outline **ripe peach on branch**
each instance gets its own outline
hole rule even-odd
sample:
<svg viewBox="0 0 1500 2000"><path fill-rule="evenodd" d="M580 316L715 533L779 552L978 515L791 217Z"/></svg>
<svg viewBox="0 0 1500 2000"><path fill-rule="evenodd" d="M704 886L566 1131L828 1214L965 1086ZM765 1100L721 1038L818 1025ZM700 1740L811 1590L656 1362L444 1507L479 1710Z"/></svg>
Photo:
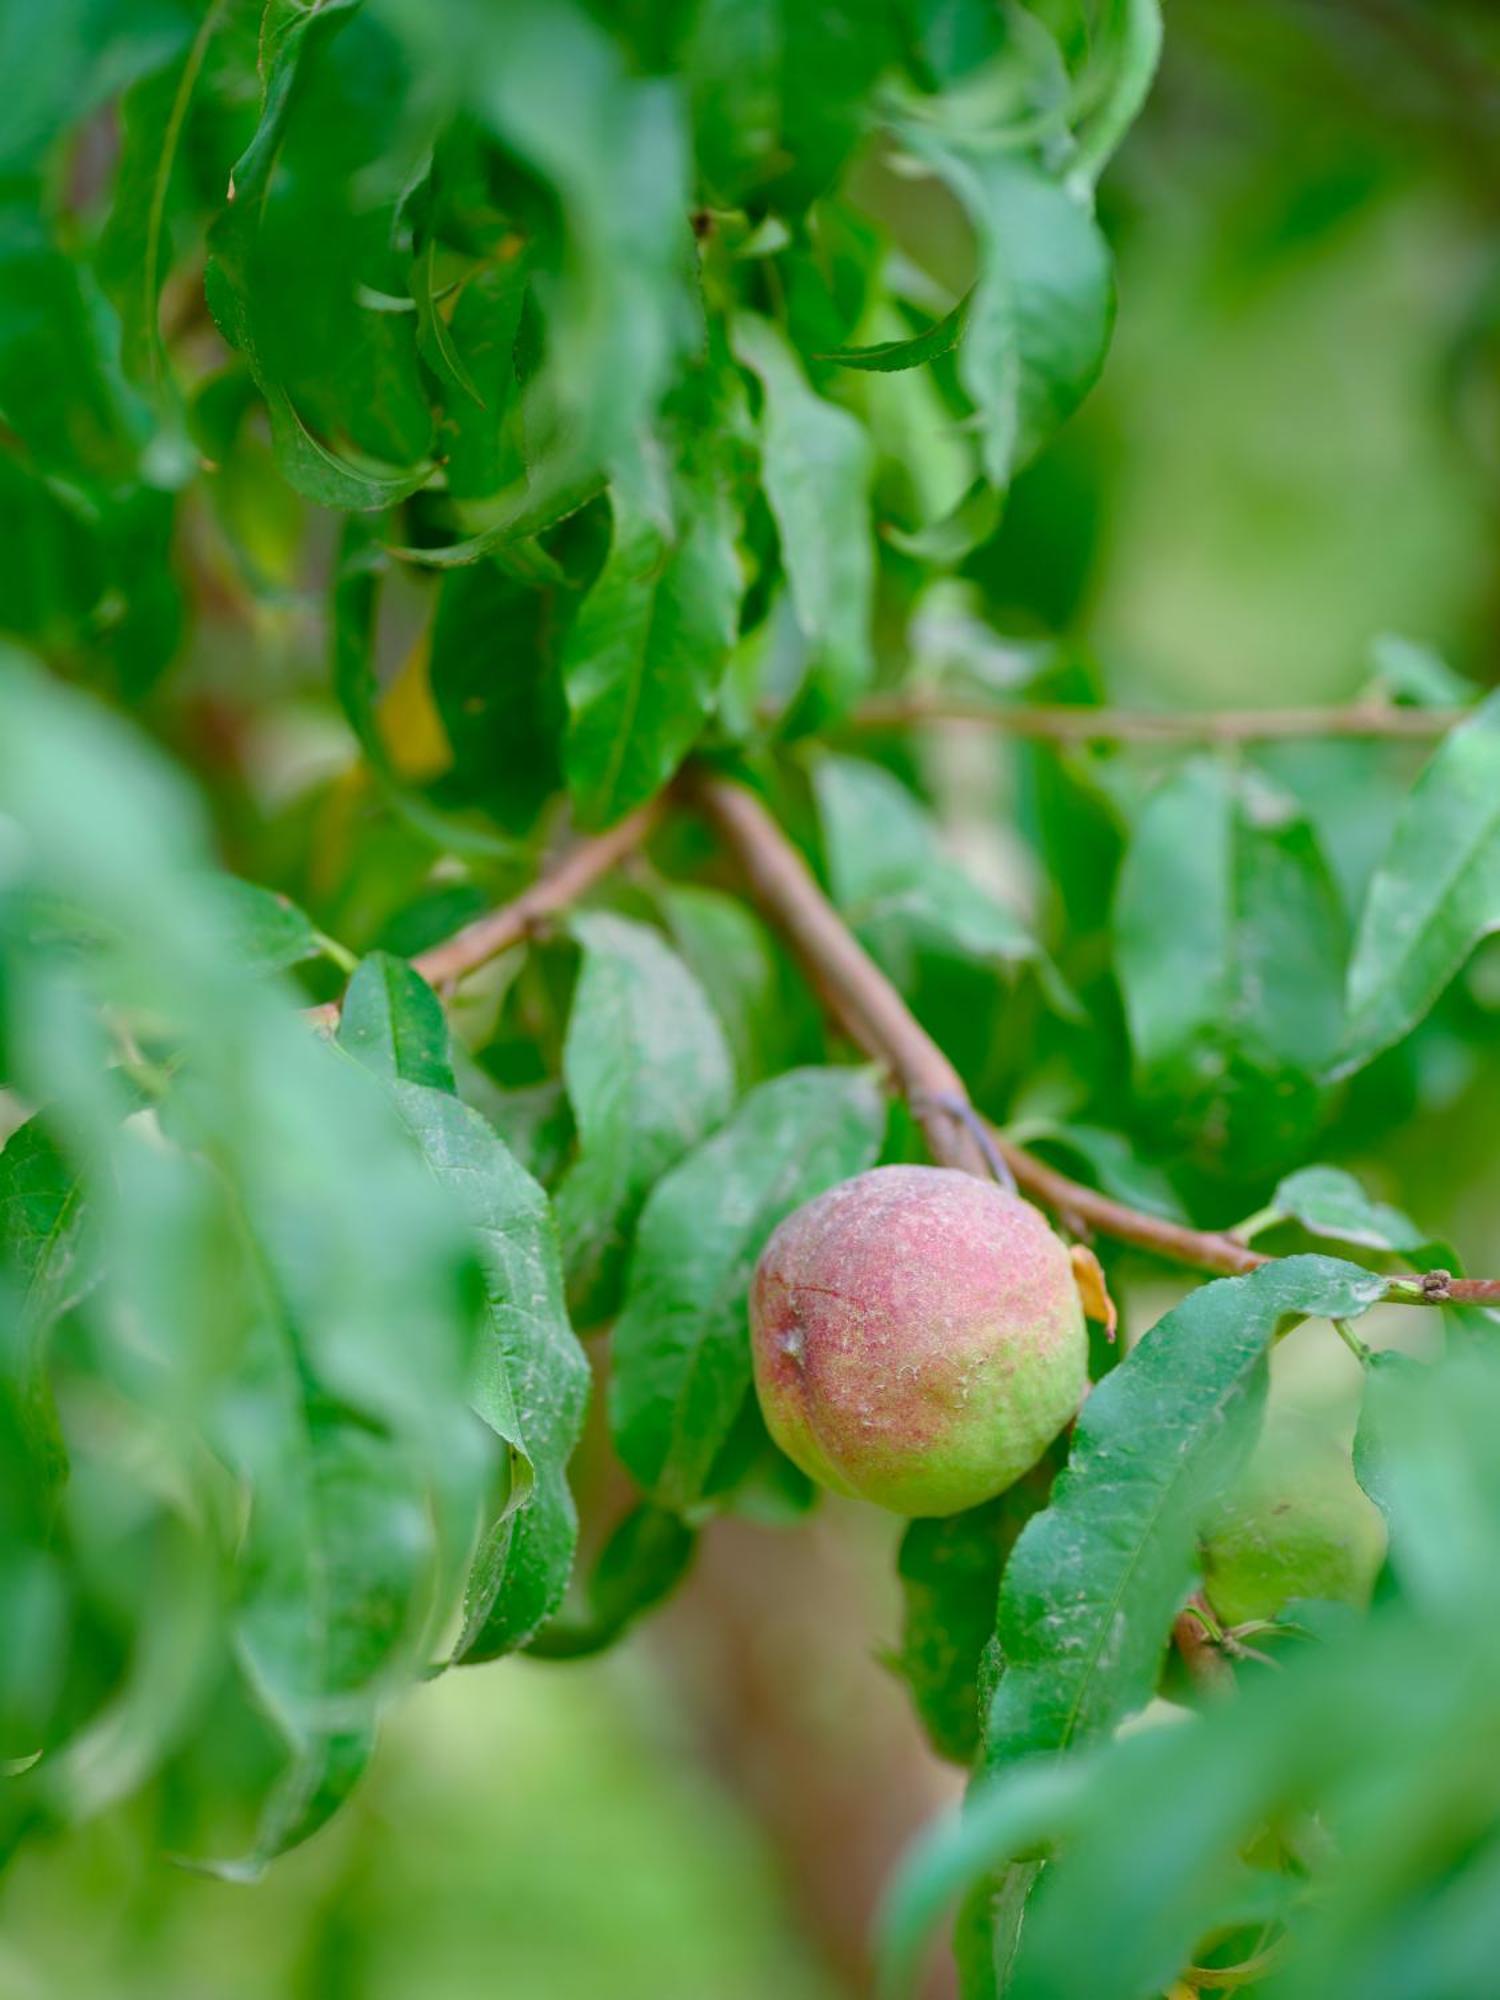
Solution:
<svg viewBox="0 0 1500 2000"><path fill-rule="evenodd" d="M822 1484L908 1515L944 1515L972 1507L1002 1491L1029 1469L1072 1416L1087 1385L1085 1319L1068 1251L1036 1207L1003 1188L951 1168L891 1166L873 1169L827 1191L786 1218L768 1242L755 1272L750 1303L756 1384L770 1433L793 1460Z"/></svg>

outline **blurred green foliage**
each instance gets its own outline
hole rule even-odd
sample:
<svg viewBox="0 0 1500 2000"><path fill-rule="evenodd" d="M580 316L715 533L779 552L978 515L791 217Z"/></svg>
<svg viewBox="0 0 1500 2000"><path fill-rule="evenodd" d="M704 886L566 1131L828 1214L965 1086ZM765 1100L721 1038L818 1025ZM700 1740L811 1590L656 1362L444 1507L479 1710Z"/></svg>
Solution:
<svg viewBox="0 0 1500 2000"><path fill-rule="evenodd" d="M899 1669L939 1750L989 1770L969 1819L918 1854L890 1920L897 1959L960 1892L967 1986L1049 1995L1157 1994L1200 1951L1256 1992L1439 2000L1483 1990L1494 1955L1492 1321L1466 1313L1434 1329L1374 1305L1397 1267L1499 1269L1500 909L1500 652L1500 27L1483 0L1176 0L1155 85L1156 12L1137 0L603 3L453 0L0 0L0 628L27 651L0 658L0 1838L0 1993L313 1995L823 1992L753 1831L698 1777L645 1657L547 1682L528 1665L412 1688L436 1659L595 1651L670 1593L728 1514L795 1526L816 1496L773 1450L747 1391L742 1292L761 1239L788 1205L869 1159L916 1153L695 821L673 815L630 872L439 1000L403 962L531 881L565 826L609 826L703 754L755 782L990 1116L1118 1199L1309 1256L1181 1300L1150 1258L1098 1245L1128 1329L1070 1443L999 1504L906 1534ZM1116 1735L1160 1684L1168 1626L1194 1581L1197 1536L1269 1393L1330 1404L1393 1541L1368 1625L1316 1608L1194 1726ZM861 728L866 693L1192 709L1368 699L1478 712L1437 751L1352 737L1180 751ZM1365 1309L1375 1362L1279 1335L1289 1318ZM612 1454L576 1340L615 1317ZM336 1044L295 1018L358 965ZM1303 1953L1258 1958L1285 1923Z"/></svg>

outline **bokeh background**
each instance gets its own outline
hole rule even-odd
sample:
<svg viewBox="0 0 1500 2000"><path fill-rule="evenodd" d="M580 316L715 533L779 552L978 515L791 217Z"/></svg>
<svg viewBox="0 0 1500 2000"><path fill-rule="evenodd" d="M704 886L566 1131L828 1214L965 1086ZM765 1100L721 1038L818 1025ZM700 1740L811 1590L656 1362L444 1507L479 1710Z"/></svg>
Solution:
<svg viewBox="0 0 1500 2000"><path fill-rule="evenodd" d="M1119 262L1119 327L1103 384L1055 446L1018 483L1000 534L968 566L990 621L1003 633L1053 639L1098 667L1114 699L1150 706L1301 703L1348 699L1404 645L1488 685L1500 676L1500 77L1493 10L1433 0L1174 0L1155 97L1106 183L1103 209ZM710 1528L691 1584L666 1614L608 1659L554 1667L516 1661L448 1676L409 1699L393 1716L369 1780L336 1823L252 1887L206 1880L171 1862L172 1799L152 1790L79 1832L29 1848L0 1882L0 1995L5 2000L584 2000L828 2000L869 1990L864 1941L879 1885L914 1828L956 1792L957 1778L929 1755L880 1648L899 1641L894 1521L830 1505L809 1532L738 1520ZM320 559L269 483L242 496L279 589L246 608L191 546L210 618L155 697L152 725L205 777L231 860L297 837L301 806L348 751L328 708L313 568ZM1395 1162L1359 1158L1357 1121L1343 1131L1345 1161L1457 1239L1475 1270L1500 1267L1499 1065L1482 1061L1487 1021L1500 1027L1500 956L1487 950L1467 972L1460 997L1419 1038ZM1004 869L1007 750L992 740L945 749L978 865ZM1347 1387L1341 1357L1294 1341L1279 1358L1279 1394L1336 1408ZM1352 746L1337 834L1346 866L1382 835L1350 810L1366 749ZM1325 804L1330 752L1301 776ZM1156 1296L1136 1295L1131 1317L1148 1324Z"/></svg>

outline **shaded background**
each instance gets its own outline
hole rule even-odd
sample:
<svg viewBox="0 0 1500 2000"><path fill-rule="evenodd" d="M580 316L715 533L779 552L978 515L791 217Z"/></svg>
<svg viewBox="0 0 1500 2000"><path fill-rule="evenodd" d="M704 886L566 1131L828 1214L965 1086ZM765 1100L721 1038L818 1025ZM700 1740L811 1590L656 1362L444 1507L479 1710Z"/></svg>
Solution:
<svg viewBox="0 0 1500 2000"><path fill-rule="evenodd" d="M1482 684L1500 677L1500 88L1489 9L1400 0L1176 0L1154 100L1105 185L1104 214L1119 260L1120 322L1103 384L1057 445L1019 481L1001 533L967 565L995 625L1019 636L1056 636L1101 669L1114 699L1151 705L1343 700L1367 683L1384 634L1430 648ZM0 1883L0 1996L118 2000L285 1995L290 2000L560 2000L606 1992L625 2000L811 2000L868 1990L863 1944L877 1887L909 1834L958 1784L925 1750L901 1690L871 1640L898 1641L894 1520L829 1506L811 1531L724 1521L710 1527L693 1581L665 1615L609 1660L561 1667L517 1661L448 1676L398 1708L370 1777L339 1821L249 1889L198 1879L168 1862L172 1800L155 1791L62 1841L29 1849ZM295 587L318 561L268 488L243 502L263 511L263 556L287 581L280 605L238 601L201 547L182 552L210 616L156 698L152 723L211 785L230 852L295 837L299 802L348 745L328 711L315 592ZM1475 1269L1500 1266L1495 1067L1473 1056L1500 1009L1500 959L1490 949L1466 973L1459 1001L1419 1036L1396 1158L1371 1168L1349 1123L1340 1156L1458 1239ZM1011 793L1009 751L989 740L941 751L960 834L980 867L1011 865L992 802ZM1336 1404L1347 1385L1346 1360L1323 1345L1281 1354L1282 1394ZM1129 1301L1139 1325L1171 1294L1160 1286ZM1347 811L1338 824L1346 866L1360 828Z"/></svg>

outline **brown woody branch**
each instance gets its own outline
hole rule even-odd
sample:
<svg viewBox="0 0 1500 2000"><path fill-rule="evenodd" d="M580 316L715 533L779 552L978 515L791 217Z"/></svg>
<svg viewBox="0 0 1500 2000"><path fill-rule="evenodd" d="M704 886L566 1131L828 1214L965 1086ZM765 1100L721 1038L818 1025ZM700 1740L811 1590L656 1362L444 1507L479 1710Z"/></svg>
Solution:
<svg viewBox="0 0 1500 2000"><path fill-rule="evenodd" d="M529 936L576 901L646 841L665 815L665 795L655 798L603 833L577 842L543 870L536 880L514 899L479 917L446 939L413 957L411 963L429 984L441 992ZM321 1027L336 1026L342 1000L308 1010L309 1018Z"/></svg>
<svg viewBox="0 0 1500 2000"><path fill-rule="evenodd" d="M793 947L833 1018L854 1043L885 1066L918 1117L935 1159L979 1174L986 1171L981 1150L963 1123L941 1107L943 1099L968 1104L964 1086L945 1054L920 1025L895 987L864 950L820 887L799 852L759 800L741 785L702 772L689 781L689 793L740 863L761 909ZM1270 1260L1229 1233L1198 1230L1138 1211L1067 1176L996 1133L993 1140L1019 1186L1077 1229L1089 1229L1193 1269L1220 1275L1241 1275ZM1500 1280L1450 1279L1435 1284L1428 1280L1392 1280L1391 1299L1414 1303L1500 1304Z"/></svg>
<svg viewBox="0 0 1500 2000"><path fill-rule="evenodd" d="M1371 702L1332 707L1164 712L1102 707L1015 703L916 689L868 697L853 710L843 727L862 733L876 733L919 725L970 724L1025 740L1072 744L1112 741L1188 745L1338 737L1428 741L1445 735L1472 712L1465 707L1430 709Z"/></svg>

